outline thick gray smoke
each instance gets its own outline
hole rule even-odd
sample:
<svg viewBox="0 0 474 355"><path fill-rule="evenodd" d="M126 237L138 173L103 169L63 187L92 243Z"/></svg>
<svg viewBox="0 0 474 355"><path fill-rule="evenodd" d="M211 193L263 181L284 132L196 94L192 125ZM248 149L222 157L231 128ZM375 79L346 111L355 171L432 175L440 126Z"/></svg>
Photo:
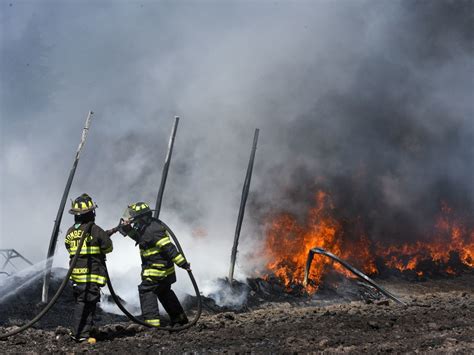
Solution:
<svg viewBox="0 0 474 355"><path fill-rule="evenodd" d="M384 4L381 8L372 6L367 13L366 22L357 33L360 38L352 48L362 52L349 58L353 68L339 66L340 74L346 81L342 87L339 81L328 78L329 83L319 95L315 95L308 110L296 115L294 120L279 128L275 141L286 142L283 154L287 160L268 168L275 172L273 181L278 188L277 198L272 192L259 194L256 198L263 197L258 206L275 210L275 203L286 202L280 210L292 211L298 216L303 216L309 203L314 203L314 193L319 187L329 192L341 217L354 220L360 216L372 240L414 240L428 237L443 202L451 207L473 227L474 207L474 149L472 145L474 137L474 82L472 2L400 2L391 9ZM318 66L306 75L316 81L319 77ZM272 191L273 186L264 185Z"/></svg>
<svg viewBox="0 0 474 355"><path fill-rule="evenodd" d="M54 219L86 113L90 108L96 113L71 193L71 197L87 191L99 204L97 223L107 229L116 224L126 204L140 200L154 203L173 115L182 116L161 216L177 233L201 282L226 275L238 206L254 129L259 126L261 134L240 251L238 278L248 273L260 261L252 255L261 236L263 215L284 209L302 215L317 187L329 190L345 214L362 216L373 238L415 235L438 209L441 198L472 214L474 198L474 163L472 1L206 1L186 2L162 1L9 1L0 2L1 44L1 248L15 248L36 262L45 256ZM119 292L135 294L139 276L139 258L132 242L117 235L109 264ZM60 243L55 263L66 266L67 257ZM65 231L73 219L65 213L62 227Z"/></svg>

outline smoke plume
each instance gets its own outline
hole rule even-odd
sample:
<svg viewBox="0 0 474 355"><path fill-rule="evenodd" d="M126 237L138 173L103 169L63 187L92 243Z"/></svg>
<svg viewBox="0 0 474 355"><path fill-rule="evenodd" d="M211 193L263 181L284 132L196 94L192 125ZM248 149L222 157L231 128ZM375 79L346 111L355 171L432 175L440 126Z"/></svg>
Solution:
<svg viewBox="0 0 474 355"><path fill-rule="evenodd" d="M255 127L261 129L248 209L244 222L237 272L239 279L265 264L254 254L262 235L264 216L284 210L302 216L318 188L328 190L346 218L362 217L371 238L419 238L438 209L441 200L472 216L474 197L474 165L472 1L232 1L175 2L131 1L12 1L0 3L1 43L1 162L0 247L15 248L36 263L45 257L54 219L86 113L92 108L95 116L70 195L74 197L87 191L99 205L97 223L105 229L115 225L127 204L138 201L155 202L173 115L182 116L162 209L162 219L176 231L200 282L226 276L241 191ZM132 293L139 281L140 259L132 241L118 235L114 237L115 250L107 260L119 292ZM66 267L68 259L60 239L55 264ZM71 216L64 214L62 230L72 223ZM192 290L184 281L176 286L183 292Z"/></svg>

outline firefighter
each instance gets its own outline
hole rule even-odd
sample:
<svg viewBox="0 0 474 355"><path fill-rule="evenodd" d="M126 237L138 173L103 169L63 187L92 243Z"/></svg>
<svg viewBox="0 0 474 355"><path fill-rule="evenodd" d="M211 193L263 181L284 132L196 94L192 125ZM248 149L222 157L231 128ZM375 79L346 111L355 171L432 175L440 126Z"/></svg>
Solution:
<svg viewBox="0 0 474 355"><path fill-rule="evenodd" d="M121 220L120 232L134 240L139 246L142 264L141 277L142 281L138 288L142 315L146 323L155 327L160 327L158 299L170 317L171 325L183 325L189 322L178 299L171 286L176 280L174 264L186 270L190 270L190 265L171 241L169 233L160 221L152 217L152 212L147 204L141 201L128 206Z"/></svg>
<svg viewBox="0 0 474 355"><path fill-rule="evenodd" d="M91 343L95 342L93 325L96 308L96 304L100 301L100 290L106 283L105 255L113 250L112 242L108 234L101 228L95 224L95 210L97 206L93 201L90 196L86 194L82 194L73 201L69 213L74 215L75 224L68 229L65 240L65 245L72 261L77 250L80 239L85 233L86 237L75 266L70 277L72 283L75 302L74 315L74 327L71 336L75 341L80 342L88 339Z"/></svg>

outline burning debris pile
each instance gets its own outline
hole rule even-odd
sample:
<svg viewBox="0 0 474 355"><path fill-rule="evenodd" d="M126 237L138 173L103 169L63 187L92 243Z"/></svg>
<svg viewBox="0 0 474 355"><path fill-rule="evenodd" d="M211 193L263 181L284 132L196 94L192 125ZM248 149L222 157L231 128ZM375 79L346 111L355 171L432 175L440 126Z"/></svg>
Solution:
<svg viewBox="0 0 474 355"><path fill-rule="evenodd" d="M390 246L384 248L380 243L377 246L376 251L383 263L383 267L390 269L396 269L402 272L409 271L415 272L418 276L445 275L455 275L474 268L474 227L469 228L457 217L455 212L446 203L442 203L441 212L436 222L434 230L429 242L423 241L418 241L412 244L406 244Z"/></svg>
<svg viewBox="0 0 474 355"><path fill-rule="evenodd" d="M231 287L226 279L218 279L215 283L215 290L202 297L203 307L206 312L213 314L225 312L242 313L269 307L276 307L280 304L289 304L299 306L317 305L319 306L359 301L370 303L381 301L384 296L376 289L365 283L352 278L348 279L343 275L333 270L329 270L322 279L317 293L312 293L300 284L292 284L288 286L279 278L275 276L270 276L263 278L246 278L245 283L234 280ZM189 295L185 301L185 307L188 311L196 306L196 298Z"/></svg>
<svg viewBox="0 0 474 355"><path fill-rule="evenodd" d="M267 266L269 273L263 277L268 280L273 276L282 280L288 292L303 284L305 265L309 250L314 247L321 247L348 261L368 275L377 275L381 277L392 275L398 275L418 280L428 276L449 276L472 270L474 266L474 226L464 223L452 208L443 203L438 217L426 240L410 243L386 245L380 242L373 242L369 237L360 218L350 221L337 219L336 210L329 194L319 190L315 196L315 205L309 209L304 223L299 222L296 217L288 213L279 213L268 221L263 252L268 261ZM307 287L308 293L313 293L321 287L324 276L332 266L346 276L353 277L350 273L339 265L332 265L332 261L315 255L315 261L309 277L311 281Z"/></svg>
<svg viewBox="0 0 474 355"><path fill-rule="evenodd" d="M464 223L462 218L444 203L429 233L429 238L408 243L394 243L390 244L372 240L361 218L351 220L338 218L337 209L332 200L330 195L320 190L315 194L314 205L309 210L304 222L299 221L296 216L288 213L281 213L273 216L267 224L262 253L267 262L266 266L267 272L260 277L247 279L245 284L234 281L231 288L226 278L218 280L216 290L203 299L204 307L214 313L230 311L237 312L244 312L274 303L287 302L293 304L322 304L341 303L359 300L369 303L381 301L384 296L403 304L401 300L369 279L366 275L374 276L380 279L397 277L410 281L423 281L430 277L446 277L472 272L474 265L474 226ZM313 251L317 249L327 251L342 262L334 263L334 259ZM308 269L309 255L311 250L312 267ZM309 275L305 281L305 266ZM356 273L363 283L354 278ZM192 297L188 303L193 304Z"/></svg>

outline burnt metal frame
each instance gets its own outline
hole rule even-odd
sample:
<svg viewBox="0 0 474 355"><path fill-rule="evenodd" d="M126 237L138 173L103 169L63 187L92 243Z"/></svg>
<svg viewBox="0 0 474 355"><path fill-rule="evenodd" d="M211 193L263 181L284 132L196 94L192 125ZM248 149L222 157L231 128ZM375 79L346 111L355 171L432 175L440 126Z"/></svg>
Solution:
<svg viewBox="0 0 474 355"><path fill-rule="evenodd" d="M22 259L30 265L33 265L30 261L23 256L14 249L0 249L0 254L6 259L0 270L2 270L1 272L6 274L9 275L7 272L3 271L9 262L16 270L17 268L11 261L11 259L17 258L21 258Z"/></svg>
<svg viewBox="0 0 474 355"><path fill-rule="evenodd" d="M309 280L309 272L314 255L315 254L319 254L330 258L340 264L363 281L374 287L384 295L389 298L402 305L407 305L405 303L388 291L383 288L373 281L373 280L363 273L345 261L341 259L332 253L321 248L314 248L309 251L307 260L305 268L305 274L303 284L306 286Z"/></svg>

